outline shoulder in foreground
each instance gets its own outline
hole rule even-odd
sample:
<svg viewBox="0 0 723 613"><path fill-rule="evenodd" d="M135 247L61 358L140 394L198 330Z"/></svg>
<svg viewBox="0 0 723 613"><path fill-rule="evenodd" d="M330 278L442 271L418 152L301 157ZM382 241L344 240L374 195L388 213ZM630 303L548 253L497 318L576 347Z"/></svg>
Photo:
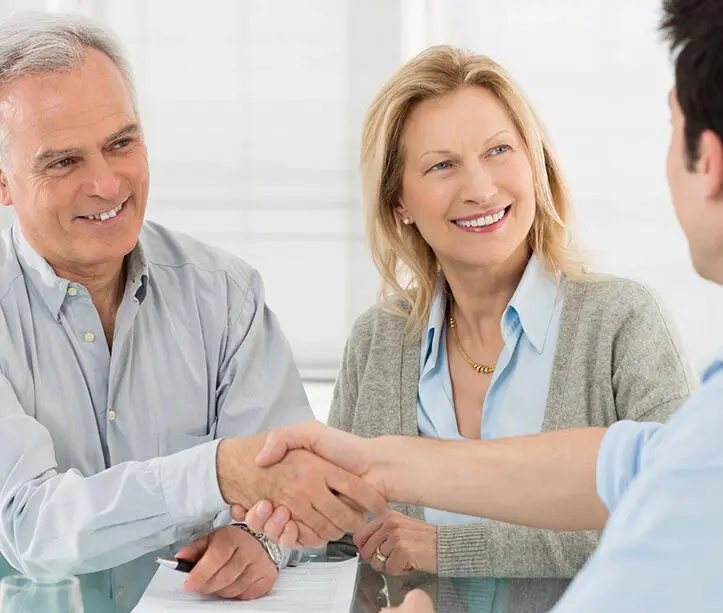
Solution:
<svg viewBox="0 0 723 613"><path fill-rule="evenodd" d="M663 315L664 309L660 298L655 291L643 283L629 279L611 275L591 274L587 279L566 280L568 290L576 293L582 297L584 307L620 313L622 315L631 315L643 312L657 312Z"/></svg>
<svg viewBox="0 0 723 613"><path fill-rule="evenodd" d="M149 264L160 267L177 268L188 266L192 266L201 271L208 272L224 272L241 285L246 287L256 272L250 265L241 258L219 248L210 245L182 233L175 231L153 222L146 222L142 228L140 240Z"/></svg>

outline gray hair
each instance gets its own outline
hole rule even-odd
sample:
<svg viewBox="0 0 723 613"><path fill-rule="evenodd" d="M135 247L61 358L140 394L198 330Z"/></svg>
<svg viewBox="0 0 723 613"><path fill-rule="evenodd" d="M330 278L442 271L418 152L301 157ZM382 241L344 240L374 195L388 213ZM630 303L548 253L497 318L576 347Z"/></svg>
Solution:
<svg viewBox="0 0 723 613"><path fill-rule="evenodd" d="M134 112L138 115L137 100L132 72L122 45L116 35L110 30L81 15L56 13L28 12L18 14L0 23L0 90L19 77L71 71L80 67L86 59L88 49L96 49L110 58L119 69L127 84L131 95ZM1 163L4 142L7 134L0 117L0 159Z"/></svg>

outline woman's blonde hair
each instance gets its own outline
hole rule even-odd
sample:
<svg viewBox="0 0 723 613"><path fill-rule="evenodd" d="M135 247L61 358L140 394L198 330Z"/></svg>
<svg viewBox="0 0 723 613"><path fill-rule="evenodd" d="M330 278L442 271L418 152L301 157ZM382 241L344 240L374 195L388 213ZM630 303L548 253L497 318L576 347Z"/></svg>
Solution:
<svg viewBox="0 0 723 613"><path fill-rule="evenodd" d="M555 276L559 273L572 278L584 276L584 264L572 246L568 229L571 203L566 186L543 126L512 80L499 65L487 57L470 53L448 46L435 46L424 51L398 70L380 91L370 106L364 123L361 154L362 197L366 213L366 227L373 260L382 277L381 293L386 307L408 319L408 331L418 333L425 327L440 269L435 255L415 226L404 226L395 210L400 201L404 163L402 136L405 124L413 109L422 101L446 95L464 86L479 86L492 93L507 112L521 136L531 162L536 200L536 216L527 240L543 267Z"/></svg>

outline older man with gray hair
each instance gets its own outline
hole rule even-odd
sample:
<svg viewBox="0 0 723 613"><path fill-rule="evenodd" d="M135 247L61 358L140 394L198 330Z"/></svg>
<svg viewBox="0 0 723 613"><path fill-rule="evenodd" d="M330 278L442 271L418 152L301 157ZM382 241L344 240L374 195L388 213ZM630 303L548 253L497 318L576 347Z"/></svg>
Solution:
<svg viewBox="0 0 723 613"><path fill-rule="evenodd" d="M179 543L203 535L177 553L198 561L185 583L187 589L230 598L253 599L268 592L286 558L283 551L244 526L231 524L228 503L249 507L262 498L288 506L305 527L305 545L315 545L361 526L364 510L378 512L386 504L378 493L359 479L303 450L271 469L258 469L253 460L269 429L313 418L287 343L272 312L265 305L260 275L242 260L144 220L149 184L147 157L131 74L120 46L111 32L81 17L31 13L0 24L0 202L15 209L18 222L0 237L0 560L27 574L80 574L85 595L94 599L92 610L128 611L135 605L155 570L153 555L176 552Z"/></svg>

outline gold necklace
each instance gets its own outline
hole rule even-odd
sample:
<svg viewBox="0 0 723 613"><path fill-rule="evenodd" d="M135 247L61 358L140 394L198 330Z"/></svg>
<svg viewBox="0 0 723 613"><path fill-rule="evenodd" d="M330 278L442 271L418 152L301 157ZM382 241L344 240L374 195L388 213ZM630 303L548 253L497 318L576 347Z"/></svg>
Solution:
<svg viewBox="0 0 723 613"><path fill-rule="evenodd" d="M456 346L463 359L478 373L483 374L492 374L495 370L495 366L491 366L478 363L471 359L465 352L462 347L460 339L457 330L457 323L455 318L451 315L448 316L449 326L453 333Z"/></svg>

